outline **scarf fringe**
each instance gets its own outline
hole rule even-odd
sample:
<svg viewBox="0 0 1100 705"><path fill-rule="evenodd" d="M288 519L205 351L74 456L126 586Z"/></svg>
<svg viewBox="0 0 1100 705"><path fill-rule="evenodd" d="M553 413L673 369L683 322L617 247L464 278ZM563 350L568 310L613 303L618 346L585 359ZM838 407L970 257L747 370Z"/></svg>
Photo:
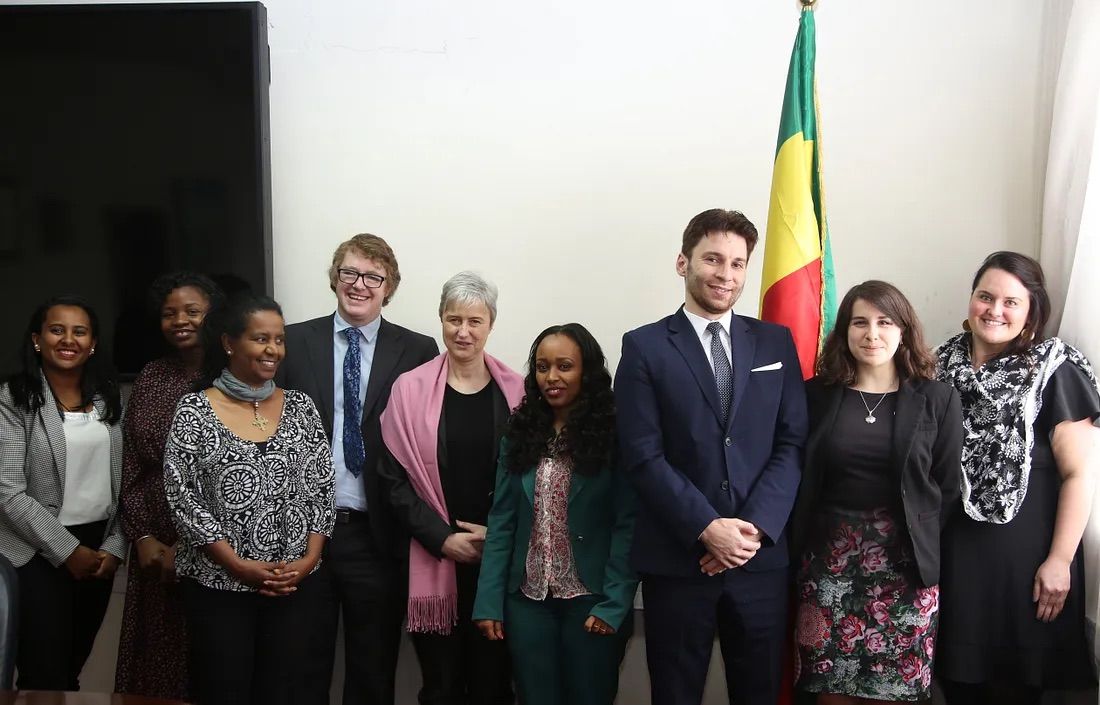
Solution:
<svg viewBox="0 0 1100 705"><path fill-rule="evenodd" d="M449 595L433 595L410 597L408 601L407 616L407 631L411 633L436 633L446 635L450 634L458 621L457 608L457 594Z"/></svg>

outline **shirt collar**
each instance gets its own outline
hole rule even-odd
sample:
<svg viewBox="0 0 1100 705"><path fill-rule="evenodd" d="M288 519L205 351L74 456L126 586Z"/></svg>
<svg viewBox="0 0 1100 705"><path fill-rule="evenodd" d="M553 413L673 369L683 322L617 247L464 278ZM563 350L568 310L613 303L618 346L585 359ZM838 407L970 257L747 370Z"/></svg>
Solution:
<svg viewBox="0 0 1100 705"><path fill-rule="evenodd" d="M362 326L357 327L368 344L372 344L380 328L381 320L381 316L378 316L371 322ZM340 334L345 330L353 326L342 318L337 310L334 315L334 334Z"/></svg>
<svg viewBox="0 0 1100 705"><path fill-rule="evenodd" d="M688 320L696 331L697 335L701 340L708 326L713 321L693 313L684 308L683 311ZM721 326L728 338L730 333L730 329L732 321L732 309L718 319L715 319Z"/></svg>

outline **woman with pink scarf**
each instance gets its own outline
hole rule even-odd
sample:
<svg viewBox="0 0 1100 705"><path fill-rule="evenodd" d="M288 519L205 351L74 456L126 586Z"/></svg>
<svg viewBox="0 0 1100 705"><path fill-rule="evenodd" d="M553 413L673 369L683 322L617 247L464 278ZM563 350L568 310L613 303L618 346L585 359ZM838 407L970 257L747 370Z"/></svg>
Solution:
<svg viewBox="0 0 1100 705"><path fill-rule="evenodd" d="M435 359L398 377L380 424L386 451L379 464L379 473L387 485L396 516L410 535L407 626L421 667L423 683L419 696L420 705L460 703L472 705L501 705L514 703L509 657L504 643L482 639L471 620L488 514L492 504L499 443L511 411L523 400L523 377L483 351L496 318L497 287L473 272L460 272L444 284L439 308L445 352Z"/></svg>

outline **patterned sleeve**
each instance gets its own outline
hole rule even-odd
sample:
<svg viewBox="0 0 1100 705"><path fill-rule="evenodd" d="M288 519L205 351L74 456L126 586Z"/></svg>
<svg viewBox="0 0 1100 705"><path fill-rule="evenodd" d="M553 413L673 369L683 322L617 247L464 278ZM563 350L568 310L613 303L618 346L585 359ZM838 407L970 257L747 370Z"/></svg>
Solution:
<svg viewBox="0 0 1100 705"><path fill-rule="evenodd" d="M304 394L296 393L295 397L300 397L303 440L308 447L304 457L305 463L304 474L309 497L310 520L309 531L331 537L335 521L334 496L334 470L329 443L319 414L312 399Z"/></svg>
<svg viewBox="0 0 1100 705"><path fill-rule="evenodd" d="M195 547L229 538L225 530L206 505L203 490L205 462L217 431L203 412L200 392L183 396L178 404L165 448L164 461L164 477L166 498L182 540Z"/></svg>

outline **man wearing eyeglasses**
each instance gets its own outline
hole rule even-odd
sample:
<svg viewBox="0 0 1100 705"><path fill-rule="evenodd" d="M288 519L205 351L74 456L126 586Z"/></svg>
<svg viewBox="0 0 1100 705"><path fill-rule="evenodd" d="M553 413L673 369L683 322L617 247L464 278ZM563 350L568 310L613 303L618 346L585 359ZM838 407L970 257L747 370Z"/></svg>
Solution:
<svg viewBox="0 0 1100 705"><path fill-rule="evenodd" d="M337 521L317 575L328 597L311 638L315 643L309 668L315 687L315 705L328 705L338 618L343 612L345 649L344 705L393 705L395 676L402 619L405 611L405 576L400 567L409 539L396 535L388 498L375 470L382 446L379 417L388 402L391 386L398 376L439 355L435 340L382 319L381 310L393 298L401 279L394 251L378 236L359 233L335 249L328 281L338 300L336 313L286 327L286 358L279 371L279 385L308 393L318 408L331 444L335 473Z"/></svg>

